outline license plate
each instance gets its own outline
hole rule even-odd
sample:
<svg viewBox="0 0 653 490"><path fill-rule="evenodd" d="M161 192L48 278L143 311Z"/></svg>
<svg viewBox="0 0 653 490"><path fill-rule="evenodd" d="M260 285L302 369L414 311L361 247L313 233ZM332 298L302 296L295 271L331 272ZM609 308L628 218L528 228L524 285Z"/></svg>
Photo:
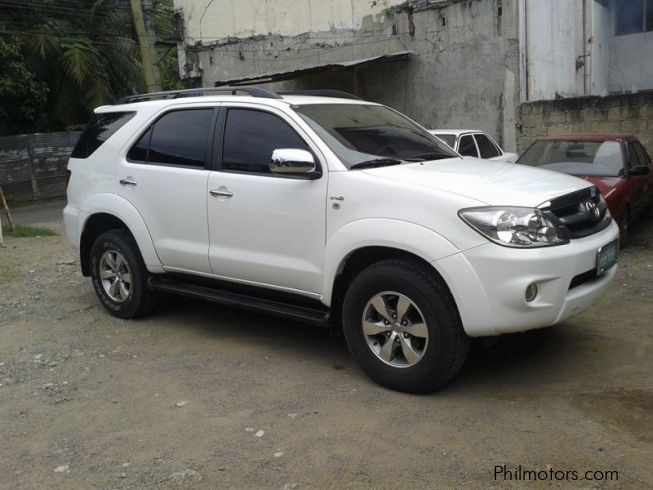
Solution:
<svg viewBox="0 0 653 490"><path fill-rule="evenodd" d="M597 275L601 275L611 268L617 263L618 251L618 240L616 240L600 248L597 253Z"/></svg>

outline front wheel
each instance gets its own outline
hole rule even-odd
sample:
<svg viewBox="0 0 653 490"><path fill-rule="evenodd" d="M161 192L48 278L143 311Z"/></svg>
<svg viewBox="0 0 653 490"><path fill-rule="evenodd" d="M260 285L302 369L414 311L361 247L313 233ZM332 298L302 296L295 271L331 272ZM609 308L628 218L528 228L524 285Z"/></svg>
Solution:
<svg viewBox="0 0 653 490"><path fill-rule="evenodd" d="M380 385L396 390L415 393L426 393L434 391L454 376L464 364L469 346L469 339L464 332L454 300L443 282L428 265L408 260L387 260L369 266L354 278L347 292L343 305L343 329L348 346L354 358L364 372Z"/></svg>
<svg viewBox="0 0 653 490"><path fill-rule="evenodd" d="M148 273L135 240L127 230L119 229L103 233L95 241L91 250L91 277L97 295L104 307L113 315L120 318L135 318L150 312L154 302L154 293L147 288Z"/></svg>

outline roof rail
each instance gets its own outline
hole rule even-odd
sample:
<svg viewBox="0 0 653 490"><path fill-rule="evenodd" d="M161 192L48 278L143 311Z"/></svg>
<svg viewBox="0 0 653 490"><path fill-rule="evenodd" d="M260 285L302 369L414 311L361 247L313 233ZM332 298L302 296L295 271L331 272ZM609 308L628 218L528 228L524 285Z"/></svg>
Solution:
<svg viewBox="0 0 653 490"><path fill-rule="evenodd" d="M205 96L222 93L228 93L231 95L236 95L240 92L258 98L281 99L281 96L273 92L261 88L244 86L240 87L226 87L216 87L200 88L166 91L156 92L126 96L118 100L116 104L126 104L145 101L164 99L171 99L190 96Z"/></svg>
<svg viewBox="0 0 653 490"><path fill-rule="evenodd" d="M344 91L327 89L319 89L317 90L304 90L281 92L277 93L280 95L301 95L320 96L325 97L344 98L348 99L363 100L357 96Z"/></svg>

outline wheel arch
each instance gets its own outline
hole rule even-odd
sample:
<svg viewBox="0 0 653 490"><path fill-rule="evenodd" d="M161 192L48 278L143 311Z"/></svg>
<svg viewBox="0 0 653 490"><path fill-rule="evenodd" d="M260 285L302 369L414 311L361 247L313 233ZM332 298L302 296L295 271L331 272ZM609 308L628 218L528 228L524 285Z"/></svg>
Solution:
<svg viewBox="0 0 653 490"><path fill-rule="evenodd" d="M420 226L401 221L382 219L374 219L351 223L344 227L328 241L326 254L325 281L322 301L331 307L333 320L338 320L340 313L343 299L348 286L355 275L373 263L388 259L403 259L415 261L428 266L451 293L451 289L433 263L437 259L457 253L458 249L437 233ZM383 221L393 232L385 233L389 228L377 226ZM332 326L337 329L340 324L332 321ZM390 240L388 236L398 237Z"/></svg>
<svg viewBox="0 0 653 490"><path fill-rule="evenodd" d="M147 268L152 272L162 271L161 263L155 251L153 243L143 219L131 203L117 196L104 196L104 197L95 202L82 227L79 244L81 269L84 276L90 276L90 252L94 241L102 233L115 229L125 229L130 233L136 242Z"/></svg>

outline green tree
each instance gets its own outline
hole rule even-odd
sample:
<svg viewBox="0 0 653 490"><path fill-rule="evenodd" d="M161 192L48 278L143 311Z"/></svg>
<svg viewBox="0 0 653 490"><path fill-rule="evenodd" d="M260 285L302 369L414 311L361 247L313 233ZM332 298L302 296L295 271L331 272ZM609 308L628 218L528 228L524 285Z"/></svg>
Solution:
<svg viewBox="0 0 653 490"><path fill-rule="evenodd" d="M43 127L44 119L43 108L46 102L48 91L46 84L40 81L25 62L21 52L21 46L17 39L0 37L0 90L0 135L13 134L37 130ZM0 23L0 30L4 30L4 26Z"/></svg>

